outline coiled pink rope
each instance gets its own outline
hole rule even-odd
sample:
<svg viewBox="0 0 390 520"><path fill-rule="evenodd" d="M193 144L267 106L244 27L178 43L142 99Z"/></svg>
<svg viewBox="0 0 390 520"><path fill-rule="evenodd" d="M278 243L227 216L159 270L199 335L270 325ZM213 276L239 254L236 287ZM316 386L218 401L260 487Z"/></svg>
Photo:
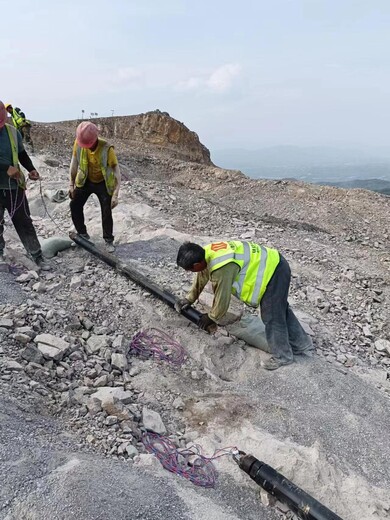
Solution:
<svg viewBox="0 0 390 520"><path fill-rule="evenodd" d="M158 360L164 361L176 366L180 366L183 365L186 359L186 353L183 347L171 337L161 330L155 328L151 328L137 333L133 338L130 344L130 353L135 353L142 357L147 358L151 357Z"/></svg>
<svg viewBox="0 0 390 520"><path fill-rule="evenodd" d="M188 479L195 485L207 488L211 488L215 487L218 477L218 473L212 461L224 456L231 455L239 450L235 447L228 447L217 450L211 457L207 457L201 454L201 447L195 444L187 448L181 449L176 448L172 441L166 437L153 433L147 432L142 436L142 441L146 450L156 456L166 470Z"/></svg>

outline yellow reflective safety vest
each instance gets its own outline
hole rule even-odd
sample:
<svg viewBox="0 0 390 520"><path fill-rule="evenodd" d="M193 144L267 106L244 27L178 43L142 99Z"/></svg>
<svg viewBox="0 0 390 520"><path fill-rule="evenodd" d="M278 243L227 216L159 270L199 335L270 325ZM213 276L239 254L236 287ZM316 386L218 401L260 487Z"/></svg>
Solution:
<svg viewBox="0 0 390 520"><path fill-rule="evenodd" d="M25 117L23 117L14 107L11 115L13 123L16 129L20 129L22 127L27 124L31 124L27 121Z"/></svg>
<svg viewBox="0 0 390 520"><path fill-rule="evenodd" d="M204 247L206 253L205 258L210 273L220 268L229 263L234 262L241 268L232 286L232 294L248 305L254 307L258 306L264 294L268 284L280 260L280 256L278 251L252 242L242 241L224 241L210 244Z"/></svg>
<svg viewBox="0 0 390 520"><path fill-rule="evenodd" d="M104 179L108 194L111 196L115 190L116 180L114 171L108 164L108 152L112 145L108 144L105 140L98 138L99 143L103 143L100 153L100 157L99 159L103 177ZM78 170L75 181L76 187L81 188L84 186L88 176L88 158L87 149L77 146L77 152L76 152L78 163Z"/></svg>
<svg viewBox="0 0 390 520"><path fill-rule="evenodd" d="M13 166L19 169L20 173L18 184L21 189L26 189L26 182L25 177L19 166L18 151L18 143L17 132L16 128L10 125L6 124L5 126L7 131L10 142L12 153L12 158Z"/></svg>

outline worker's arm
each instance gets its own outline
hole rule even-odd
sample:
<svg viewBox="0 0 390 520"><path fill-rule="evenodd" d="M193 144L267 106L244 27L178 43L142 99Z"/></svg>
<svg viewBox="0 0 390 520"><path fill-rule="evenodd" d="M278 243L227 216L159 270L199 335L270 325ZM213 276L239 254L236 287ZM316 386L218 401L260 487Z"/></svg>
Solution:
<svg viewBox="0 0 390 520"><path fill-rule="evenodd" d="M70 175L70 187L74 187L76 177L78 168L78 162L77 157L73 155L72 158L69 171Z"/></svg>
<svg viewBox="0 0 390 520"><path fill-rule="evenodd" d="M74 190L75 181L78 169L77 148L77 143L75 140L73 147L72 154L72 158L69 171L70 179L69 183L70 182L69 186L70 190Z"/></svg>
<svg viewBox="0 0 390 520"><path fill-rule="evenodd" d="M213 305L211 311L208 315L211 320L218 322L228 311L230 303L232 286L239 271L239 266L232 262L212 272L210 278L212 284L214 295Z"/></svg>
<svg viewBox="0 0 390 520"><path fill-rule="evenodd" d="M112 208L116 207L118 203L118 199L121 182L121 177L120 170L117 158L115 152L114 147L110 147L108 153L108 164L113 170L115 178L115 186L114 191L112 195L112 199L111 204Z"/></svg>
<svg viewBox="0 0 390 520"><path fill-rule="evenodd" d="M186 297L186 298L191 304L195 302L199 297L209 280L209 270L205 269L204 271L198 272L194 280L191 288L189 292Z"/></svg>
<svg viewBox="0 0 390 520"><path fill-rule="evenodd" d="M112 195L111 204L112 209L118 205L118 199L121 181L121 177L120 173L119 164L118 164L112 168L115 176L115 180L116 182L114 191Z"/></svg>
<svg viewBox="0 0 390 520"><path fill-rule="evenodd" d="M120 187L121 183L121 176L119 164L117 164L113 169L116 181L116 183L114 193L119 194Z"/></svg>
<svg viewBox="0 0 390 520"><path fill-rule="evenodd" d="M17 131L17 141L18 155L18 159L20 163L29 173L33 171L36 171L34 166L30 158L25 149L22 141L22 137L19 131Z"/></svg>
<svg viewBox="0 0 390 520"><path fill-rule="evenodd" d="M70 179L69 180L69 195L70 199L73 199L75 187L75 182L77 174L78 169L77 148L77 142L75 141L73 148L71 163L70 165L69 172Z"/></svg>
<svg viewBox="0 0 390 520"><path fill-rule="evenodd" d="M34 166L30 158L25 150L22 150L24 151L18 153L18 158L21 165L30 173L33 171L36 171Z"/></svg>

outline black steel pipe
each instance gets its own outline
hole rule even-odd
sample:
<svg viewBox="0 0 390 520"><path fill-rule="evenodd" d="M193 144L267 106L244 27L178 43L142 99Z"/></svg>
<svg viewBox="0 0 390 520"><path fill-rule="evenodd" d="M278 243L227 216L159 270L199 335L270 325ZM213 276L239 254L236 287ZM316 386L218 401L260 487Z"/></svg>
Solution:
<svg viewBox="0 0 390 520"><path fill-rule="evenodd" d="M250 455L242 454L234 458L241 469L247 473L257 484L281 502L287 504L302 520L342 520L341 518L285 477L270 466Z"/></svg>
<svg viewBox="0 0 390 520"><path fill-rule="evenodd" d="M77 233L72 232L68 234L74 242L101 260L102 260L122 274L145 289L171 307L174 308L175 304L178 300L176 296L160 287L145 276L141 274L133 268L121 261L117 257L98 248L90 241L79 236ZM190 307L181 311L181 315L197 325L202 314L192 307Z"/></svg>

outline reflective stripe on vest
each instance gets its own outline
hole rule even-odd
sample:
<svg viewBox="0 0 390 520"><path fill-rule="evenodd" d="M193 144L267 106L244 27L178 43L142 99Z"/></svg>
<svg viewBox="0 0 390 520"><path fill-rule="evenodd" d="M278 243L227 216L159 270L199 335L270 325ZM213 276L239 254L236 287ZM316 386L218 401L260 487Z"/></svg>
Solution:
<svg viewBox="0 0 390 520"><path fill-rule="evenodd" d="M252 305L256 306L256 302L258 302L260 297L262 285L266 267L268 255L268 252L266 248L260 245L261 250L260 265L257 274L256 281L252 297Z"/></svg>
<svg viewBox="0 0 390 520"><path fill-rule="evenodd" d="M250 248L248 242L243 242L244 251L243 258L244 264L238 275L238 280L233 283L233 288L236 290L237 294L241 295L243 290L244 282L246 276L250 261Z"/></svg>
<svg viewBox="0 0 390 520"><path fill-rule="evenodd" d="M116 181L114 170L108 165L108 154L109 150L112 146L107 143L106 141L99 139L99 144L103 143L102 149L100 151L100 166L107 190L108 194L112 195L115 189ZM78 170L75 181L76 187L80 188L84 186L88 176L88 157L87 150L78 146L76 152L78 164Z"/></svg>
<svg viewBox="0 0 390 520"><path fill-rule="evenodd" d="M12 153L12 158L13 166L19 169L20 173L18 184L20 188L25 189L26 185L24 174L20 171L18 155L18 141L17 132L16 128L10 125L6 124L5 126L7 131L10 142Z"/></svg>
<svg viewBox="0 0 390 520"><path fill-rule="evenodd" d="M218 265L227 260L233 259L240 260L245 260L245 255L243 254L234 253L230 253L225 255L224 255L214 259L210 261L209 265L209 269L213 270L213 266L214 268L217 264Z"/></svg>
<svg viewBox="0 0 390 520"><path fill-rule="evenodd" d="M18 129L20 128L27 122L26 119L17 112L15 108L14 110L13 108L11 118L12 116L13 123L16 129Z"/></svg>
<svg viewBox="0 0 390 520"><path fill-rule="evenodd" d="M206 253L206 260L210 273L215 270L220 268L229 263L235 263L240 267L240 271L237 276L232 286L232 293L247 304L254 307L258 306L269 282L279 262L280 258L279 254L277 250L265 247L251 242L242 241L229 241L210 244L204 248Z"/></svg>

